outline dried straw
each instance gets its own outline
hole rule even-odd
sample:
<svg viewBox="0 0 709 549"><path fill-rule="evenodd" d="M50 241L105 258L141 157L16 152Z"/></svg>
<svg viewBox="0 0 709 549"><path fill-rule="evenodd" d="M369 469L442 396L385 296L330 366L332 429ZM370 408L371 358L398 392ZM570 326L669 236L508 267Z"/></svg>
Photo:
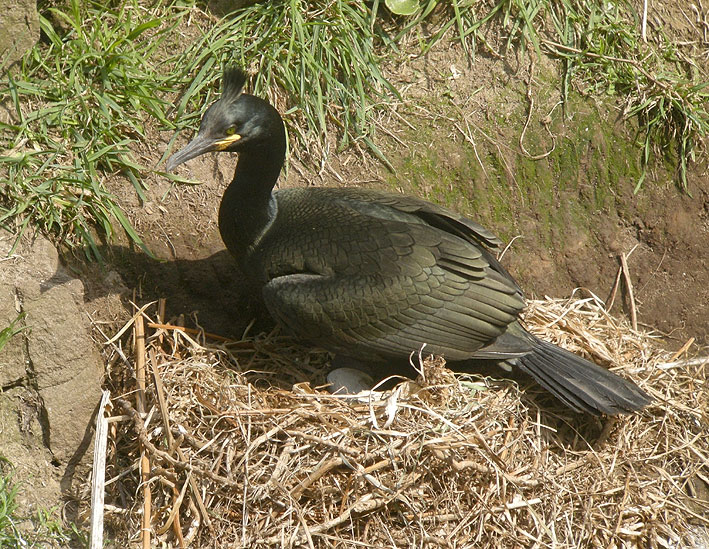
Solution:
<svg viewBox="0 0 709 549"><path fill-rule="evenodd" d="M401 382L394 390L358 399L333 396L318 387L327 371L328 354L299 346L275 334L232 343L206 344L201 336L174 327L160 328L148 335L146 354L154 378L146 386L146 414L139 414L134 403L135 380L114 367L109 377L115 407L125 415L109 446L107 517L115 540L135 544L140 537L142 504L139 466L141 447L151 458L152 535L165 547L667 547L687 546L709 527L709 390L706 360L661 367L673 354L659 350L654 338L610 317L594 298L532 301L526 315L529 328L551 341L621 370L657 400L639 415L601 420L571 413L534 388L519 389L515 383L454 376L440 360L424 359L419 380Z"/></svg>

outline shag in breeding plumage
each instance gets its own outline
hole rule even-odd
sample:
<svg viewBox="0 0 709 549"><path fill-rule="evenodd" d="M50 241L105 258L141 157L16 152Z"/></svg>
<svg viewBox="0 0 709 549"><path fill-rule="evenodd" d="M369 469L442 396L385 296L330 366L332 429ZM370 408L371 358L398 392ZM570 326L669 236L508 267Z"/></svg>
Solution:
<svg viewBox="0 0 709 549"><path fill-rule="evenodd" d="M222 96L205 111L197 137L167 161L168 171L188 160L210 151L240 152L235 174L222 199L218 218L220 234L245 275L261 287L265 304L275 320L294 335L336 353L361 362L379 363L406 358L426 344L425 351L443 356L451 363L473 359L496 361L526 373L573 410L597 414L618 414L639 410L651 400L639 387L599 366L529 334L517 319L525 304L522 290L492 254L502 243L484 227L445 208L411 197L351 188L306 188L272 191L284 162L286 143L283 121L276 109L265 100L242 92L247 77L238 69L228 69L224 75Z"/></svg>

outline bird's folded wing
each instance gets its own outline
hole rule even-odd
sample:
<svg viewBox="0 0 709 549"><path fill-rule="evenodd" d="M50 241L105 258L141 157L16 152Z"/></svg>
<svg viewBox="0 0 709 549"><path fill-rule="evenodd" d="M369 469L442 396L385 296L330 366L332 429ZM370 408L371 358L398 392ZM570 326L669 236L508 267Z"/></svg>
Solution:
<svg viewBox="0 0 709 549"><path fill-rule="evenodd" d="M346 193L340 194L343 198L349 195L353 200L352 207L372 218L380 216L385 219L392 219L397 213L410 223L414 219L430 227L461 238L466 241L479 252L491 268L506 278L509 285L515 287L519 294L523 294L516 282L490 251L500 251L502 241L488 229L466 217L446 208L421 199L402 195L376 192L370 190L348 189Z"/></svg>
<svg viewBox="0 0 709 549"><path fill-rule="evenodd" d="M495 251L500 249L502 241L488 229L464 216L446 208L415 197L369 190L347 189L347 193L361 204L374 204L386 207L383 215L390 217L392 210L418 217L427 224L475 243L481 244Z"/></svg>
<svg viewBox="0 0 709 549"><path fill-rule="evenodd" d="M509 323L514 321L525 303L515 283L492 267L482 250L459 237L424 225L408 225L400 231L397 223L388 221L386 230L377 230L378 250L366 250L370 263L378 264L378 268L357 270L356 265L365 263L362 258L352 257L352 268L328 273L308 272L293 272L274 277L264 286L263 293L268 308L272 315L295 334L328 348L351 354L359 352L398 356L417 350L426 342L428 351L456 360L468 358L476 351L502 334ZM357 246L350 240L345 244L356 255Z"/></svg>

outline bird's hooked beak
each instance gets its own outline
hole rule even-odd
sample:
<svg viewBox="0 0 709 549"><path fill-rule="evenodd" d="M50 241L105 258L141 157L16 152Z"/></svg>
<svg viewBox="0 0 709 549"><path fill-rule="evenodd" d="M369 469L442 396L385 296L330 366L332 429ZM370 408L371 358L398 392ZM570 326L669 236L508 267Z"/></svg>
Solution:
<svg viewBox="0 0 709 549"><path fill-rule="evenodd" d="M242 138L240 134L233 134L220 139L212 139L200 133L187 145L169 158L166 164L166 171L171 172L178 166L189 160L208 152L224 150Z"/></svg>

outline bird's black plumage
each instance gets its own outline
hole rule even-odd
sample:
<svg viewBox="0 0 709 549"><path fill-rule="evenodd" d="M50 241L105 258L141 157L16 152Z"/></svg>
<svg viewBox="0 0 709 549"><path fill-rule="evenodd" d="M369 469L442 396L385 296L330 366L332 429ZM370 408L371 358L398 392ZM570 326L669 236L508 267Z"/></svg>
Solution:
<svg viewBox="0 0 709 549"><path fill-rule="evenodd" d="M243 272L262 288L263 298L274 319L295 335L337 353L361 361L376 362L406 357L426 344L426 351L442 355L452 362L473 359L496 360L521 369L575 411L614 414L638 410L651 400L634 384L601 367L529 334L517 320L525 304L521 289L493 255L501 242L482 226L447 209L416 198L359 189L309 188L272 191L284 162L286 140L281 116L267 101L241 92L246 79L242 72L234 69L225 72L223 96L206 110L196 139L168 160L168 170L207 151L231 151L241 153L233 181L226 190L219 211L219 228L226 246L233 253Z"/></svg>

